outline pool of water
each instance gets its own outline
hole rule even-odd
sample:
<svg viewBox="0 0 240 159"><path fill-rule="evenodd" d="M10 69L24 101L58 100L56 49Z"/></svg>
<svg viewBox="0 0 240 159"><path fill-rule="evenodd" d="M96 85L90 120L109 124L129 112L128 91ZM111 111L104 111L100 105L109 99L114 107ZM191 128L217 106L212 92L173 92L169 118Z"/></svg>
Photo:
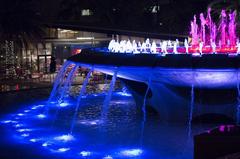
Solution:
<svg viewBox="0 0 240 159"><path fill-rule="evenodd" d="M192 126L192 134L191 136L188 136L188 125L183 123L170 123L159 120L158 115L154 114L148 115L143 127L143 117L141 111L137 107L131 94L114 91L107 116L104 120L101 116L101 110L106 93L96 93L83 96L77 119L72 134L70 134L70 129L76 104L76 99L69 98L60 104L53 102L49 105L44 101L40 101L23 107L13 114L9 114L0 123L9 131L8 135L12 137L12 141L27 145L34 145L35 148L41 150L37 153L42 153L55 156L59 158L78 158L101 159L108 159L117 158L121 159L130 158L151 158L178 159L182 158L187 159L193 158L193 147L192 135L202 132L207 130L214 125L205 125L201 124ZM44 113L48 109L48 114Z"/></svg>

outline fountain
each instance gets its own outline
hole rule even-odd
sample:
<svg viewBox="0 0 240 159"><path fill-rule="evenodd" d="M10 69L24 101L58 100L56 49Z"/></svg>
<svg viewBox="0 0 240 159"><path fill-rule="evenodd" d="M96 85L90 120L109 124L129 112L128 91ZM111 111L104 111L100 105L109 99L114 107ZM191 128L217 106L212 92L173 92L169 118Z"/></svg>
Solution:
<svg viewBox="0 0 240 159"><path fill-rule="evenodd" d="M70 62L65 62L63 66L57 76L55 80L54 85L52 91L48 100L49 105L50 103L53 99L55 96L57 92L57 90L60 85L60 82L61 84L63 78L65 74L67 69L66 69L70 64Z"/></svg>
<svg viewBox="0 0 240 159"><path fill-rule="evenodd" d="M194 87L192 84L191 91L191 102L189 114L188 127L188 137L190 138L192 134L192 121L193 117L194 103Z"/></svg>
<svg viewBox="0 0 240 159"><path fill-rule="evenodd" d="M110 103L111 97L114 90L115 82L116 84L117 73L117 69L116 69L113 75L109 88L109 90L105 99L104 98L104 102L103 104L101 117L104 122L107 118L107 115L108 111L109 107L108 109Z"/></svg>
<svg viewBox="0 0 240 159"><path fill-rule="evenodd" d="M151 44L151 40L147 38L144 42L138 42L137 46L135 39L132 43L129 39L126 43L126 40L120 40L120 50L114 48L118 46L114 39L110 41L108 48L108 52L135 53L157 53L163 55L171 53L178 53L182 54L191 53L194 55L198 55L215 53L224 54L232 54L236 55L239 51L239 47L236 34L236 11L231 12L227 13L226 10L222 10L220 17L219 26L216 25L216 22L213 21L211 15L211 8L209 8L205 17L204 13L200 13L199 17L200 21L200 25L198 23L196 14L191 22L190 41L183 40L184 46L179 46L178 40L176 40L176 43L169 40L164 40L161 42L157 43L153 40ZM170 50L173 48L173 51Z"/></svg>
<svg viewBox="0 0 240 159"><path fill-rule="evenodd" d="M71 85L73 79L74 73L75 75L77 68L78 70L78 66L76 64L69 73L69 74L65 82L63 89L61 93L61 95L59 99L59 103L62 103L64 101L64 97L67 93L67 91L71 88L69 88Z"/></svg>
<svg viewBox="0 0 240 159"><path fill-rule="evenodd" d="M144 132L147 115L146 117L146 106L147 96L149 92L151 83L151 76L153 75L150 75L149 80L147 84L148 86L144 96L142 109L143 117L142 122L141 135L140 144L143 145Z"/></svg>
<svg viewBox="0 0 240 159"><path fill-rule="evenodd" d="M77 103L74 113L72 122L70 130L70 134L74 133L73 132L74 126L75 126L75 122L79 109L81 102L82 97L86 91L86 89L91 73L92 75L93 69L92 67L91 69L88 73L84 81L78 97L77 99Z"/></svg>
<svg viewBox="0 0 240 159"><path fill-rule="evenodd" d="M183 42L167 40L145 39L144 41L111 39L107 49L83 49L80 53L69 58L62 67L57 76L50 95L48 101L35 104L16 113L1 123L11 127L20 139L31 143L38 144L52 153L65 154L70 158L135 158L140 157L153 158L191 158L193 149L188 145L186 157L182 153L182 147L185 143L186 135L192 142L193 130L192 121L197 117L211 113L224 115L235 120L239 123L239 79L238 75L240 67L239 63L240 43L236 35L236 12L230 12L222 11L219 26L211 19L211 11L209 7L206 18L204 12L199 15L200 20L198 22L196 14L191 22L191 28L189 41L185 38ZM108 92L88 94L87 86L95 71L105 73L104 92L109 84ZM209 99L208 94L214 94L217 101L230 94L228 89L236 91L236 85L238 102L237 108L228 103L220 105L207 103ZM72 88L72 83L76 77L79 67L85 67L89 69L80 89L73 97L69 95ZM156 122L146 118L146 104L153 113L157 113L159 118ZM126 86L127 90L114 90L117 79ZM143 115L140 120L136 116L139 107ZM111 82L107 85L107 75L113 76ZM49 121L55 120L54 126L49 127ZM208 126L201 128L197 131L207 130ZM160 141L149 139L153 136ZM223 94L218 95L219 90L223 90ZM200 91L203 98L199 102ZM105 127L107 131L98 131ZM166 152L164 148L172 150ZM148 152L145 147L150 149ZM61 111L58 111L61 106Z"/></svg>

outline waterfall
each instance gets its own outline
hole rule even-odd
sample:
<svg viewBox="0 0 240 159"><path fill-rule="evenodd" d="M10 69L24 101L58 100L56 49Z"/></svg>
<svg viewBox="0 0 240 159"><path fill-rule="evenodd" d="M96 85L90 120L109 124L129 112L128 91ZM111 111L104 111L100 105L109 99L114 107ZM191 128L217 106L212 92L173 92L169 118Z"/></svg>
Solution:
<svg viewBox="0 0 240 159"><path fill-rule="evenodd" d="M144 129L145 127L146 117L146 105L147 95L150 89L151 79L151 74L149 78L148 85L147 90L146 90L143 102L142 110L143 114L142 126L141 131L141 146L143 142Z"/></svg>
<svg viewBox="0 0 240 159"><path fill-rule="evenodd" d="M64 79L64 76L68 67L70 64L71 63L67 61L67 62L64 63L64 64L57 75L54 82L53 88L51 92L50 96L48 100L47 105L49 105L51 101L52 101L55 96L57 92L57 89L60 84L62 80L63 77Z"/></svg>
<svg viewBox="0 0 240 159"><path fill-rule="evenodd" d="M192 132L192 119L193 115L194 103L194 86L192 83L191 92L191 101L189 114L188 127L188 136L190 139Z"/></svg>
<svg viewBox="0 0 240 159"><path fill-rule="evenodd" d="M77 72L78 66L79 65L75 65L72 69L68 75L68 76L64 84L63 91L62 89L61 95L59 99L59 103L61 103L64 99L66 92L70 89L73 78L72 78L75 74L76 70Z"/></svg>
<svg viewBox="0 0 240 159"><path fill-rule="evenodd" d="M75 111L73 117L72 124L71 122L70 134L74 133L73 132L74 126L75 126L75 122L78 112L81 102L82 97L86 91L86 87L88 83L90 76L92 73L94 69L93 70L93 66L90 71L88 73L82 85L82 88L81 89L78 97L76 106Z"/></svg>
<svg viewBox="0 0 240 159"><path fill-rule="evenodd" d="M114 74L113 74L111 82L109 88L107 95L104 100L102 110L101 116L103 120L103 122L106 118L108 111L111 98L112 94L113 91L115 86L117 75L117 68L114 72Z"/></svg>

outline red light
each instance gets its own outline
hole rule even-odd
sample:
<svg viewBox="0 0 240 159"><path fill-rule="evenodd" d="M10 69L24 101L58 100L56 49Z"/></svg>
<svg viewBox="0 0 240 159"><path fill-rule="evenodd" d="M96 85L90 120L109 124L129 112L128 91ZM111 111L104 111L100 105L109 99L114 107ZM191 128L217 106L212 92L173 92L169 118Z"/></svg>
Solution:
<svg viewBox="0 0 240 159"><path fill-rule="evenodd" d="M81 49L75 49L72 51L72 55L78 54L81 53Z"/></svg>
<svg viewBox="0 0 240 159"><path fill-rule="evenodd" d="M20 85L16 84L16 88L15 88L17 92L19 90L19 86Z"/></svg>

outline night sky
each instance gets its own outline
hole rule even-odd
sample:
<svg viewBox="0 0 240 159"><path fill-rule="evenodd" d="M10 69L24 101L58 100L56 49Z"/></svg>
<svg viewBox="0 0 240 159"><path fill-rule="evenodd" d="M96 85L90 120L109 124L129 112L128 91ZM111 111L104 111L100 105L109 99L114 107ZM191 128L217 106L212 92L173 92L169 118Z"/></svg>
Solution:
<svg viewBox="0 0 240 159"><path fill-rule="evenodd" d="M202 12L206 11L209 4L213 2L212 0L100 0L38 0L36 5L41 14L47 22L67 22L76 24L81 25L87 25L92 26L113 28L122 29L153 32L162 33L187 34L189 30L190 21L194 14L198 15ZM91 9L95 13L90 17L81 17L81 9ZM159 4L160 8L157 14L150 14L151 6L154 6ZM223 0L224 3L233 2L233 0ZM222 7L225 8L224 4Z"/></svg>

